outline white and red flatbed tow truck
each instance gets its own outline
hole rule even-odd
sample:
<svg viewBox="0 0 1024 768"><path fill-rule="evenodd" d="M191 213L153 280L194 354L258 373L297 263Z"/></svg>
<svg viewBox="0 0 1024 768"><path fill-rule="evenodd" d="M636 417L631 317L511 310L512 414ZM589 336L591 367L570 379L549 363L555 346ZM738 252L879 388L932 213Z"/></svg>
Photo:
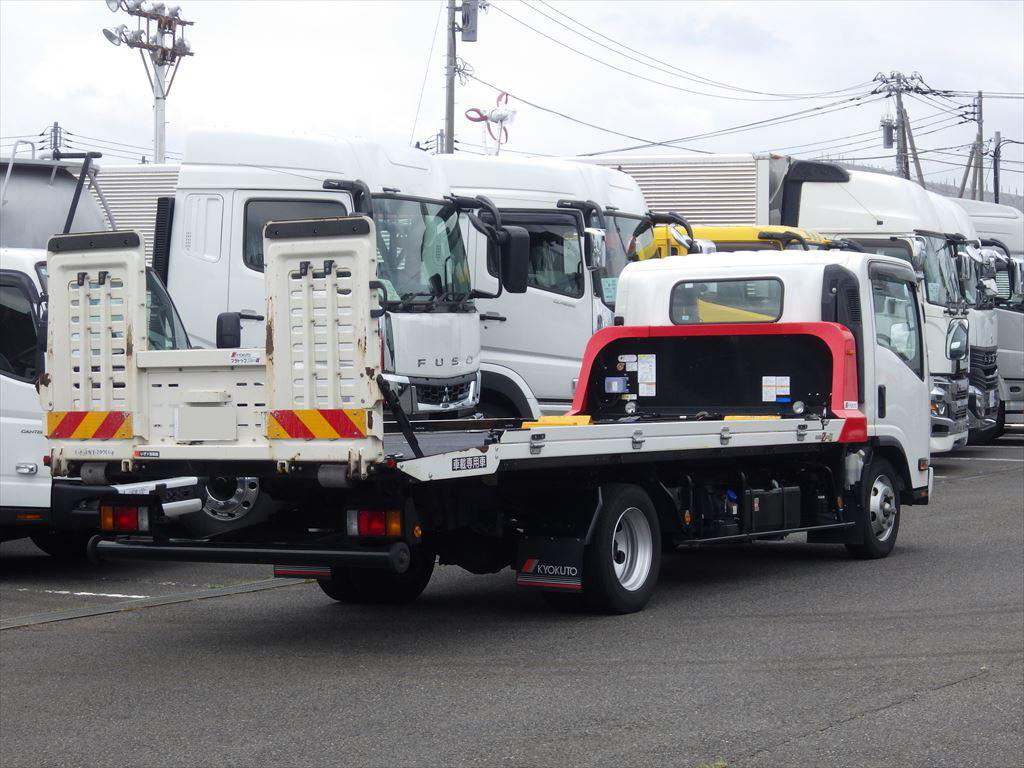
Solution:
<svg viewBox="0 0 1024 768"><path fill-rule="evenodd" d="M580 602L599 612L624 613L642 609L654 591L663 554L682 547L805 534L809 542L845 544L855 557L884 558L895 546L902 504L928 503L929 492L927 363L895 382L891 370L908 351L920 317L913 273L898 260L840 251L819 256L810 268L781 253L777 265L761 254L718 256L697 277L712 286L749 277L736 296L756 295L765 279L777 282L778 313L739 311L754 322L703 323L698 314L681 316L675 292L692 295L693 278L663 266L630 265L620 279L621 325L601 330L589 343L571 413L534 422L507 420L408 423L379 375L381 334L372 313L375 251L373 221L354 217L317 222L271 222L265 232L268 331L266 349L155 351L146 350L142 247L135 233L54 238L50 246L49 384L41 391L55 474L98 484L194 475L253 476L284 505L271 520L204 539L189 538L154 495L111 499L106 529L89 547L97 558L268 563L280 574L316 578L327 595L344 602L404 602L420 595L438 562L485 574L513 567L517 581L561 604ZM69 439L57 428L66 414L87 411L94 422L116 409L126 425L116 437ZM909 287L909 299L880 298L879 280ZM643 299L644 312L665 313L631 325L630 295ZM886 311L897 312L906 322L881 334ZM898 384L921 413L884 393ZM382 410L391 405L399 430L386 433ZM836 301L852 299L859 301L855 316L841 311Z"/></svg>

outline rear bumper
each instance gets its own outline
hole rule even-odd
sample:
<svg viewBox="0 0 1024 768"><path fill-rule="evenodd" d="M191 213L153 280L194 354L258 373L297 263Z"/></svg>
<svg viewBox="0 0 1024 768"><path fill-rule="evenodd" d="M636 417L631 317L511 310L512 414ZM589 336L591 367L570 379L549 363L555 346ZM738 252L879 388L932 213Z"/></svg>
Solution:
<svg viewBox="0 0 1024 768"><path fill-rule="evenodd" d="M107 539L95 535L89 543L89 556L101 560L144 560L233 563L387 569L398 574L407 570L410 560L410 548L405 542L396 542L381 548L321 549L267 545L234 544L189 540L170 540L158 543L150 539L131 537Z"/></svg>
<svg viewBox="0 0 1024 768"><path fill-rule="evenodd" d="M100 526L99 517L99 508L102 501L121 497L126 500L130 497L136 500L143 496L150 502L154 494L160 502L165 515L183 514L202 509L202 503L199 497L198 479L194 477L180 477L166 480L116 485L88 485L76 480L58 479L53 481L51 494L52 518L52 528L59 530L98 530Z"/></svg>

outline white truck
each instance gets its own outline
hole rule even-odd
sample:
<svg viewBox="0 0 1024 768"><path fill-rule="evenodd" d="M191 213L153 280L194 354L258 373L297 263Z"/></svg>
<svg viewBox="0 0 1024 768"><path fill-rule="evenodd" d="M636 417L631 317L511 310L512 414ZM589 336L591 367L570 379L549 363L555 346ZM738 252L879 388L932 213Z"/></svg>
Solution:
<svg viewBox="0 0 1024 768"><path fill-rule="evenodd" d="M859 253L722 255L630 264L619 279L616 325L600 330L588 343L570 415L537 421L404 422L401 435L388 432L382 417L381 334L371 312L378 304L368 285L376 273L377 231L369 217L269 223L264 228L266 347L242 349L152 350L142 306L145 255L136 233L54 237L49 244L50 310L47 363L53 375L41 391L54 474L91 483L161 480L189 466L202 475L258 476L284 503L272 518L206 540L185 534L155 496L118 497L101 506L102 534L89 545L96 557L275 564L277 574L317 578L325 594L339 601L401 602L420 595L438 559L482 574L513 567L518 585L541 590L561 605L582 598L591 609L619 614L642 609L655 589L663 549L806 533L811 542L843 543L855 557L882 558L896 545L902 504L927 503L930 495L928 377L915 275L901 259ZM744 323L704 323L699 302L732 304L748 313ZM122 427L110 437L84 437L69 428L84 419L115 419Z"/></svg>
<svg viewBox="0 0 1024 768"><path fill-rule="evenodd" d="M969 214L951 199L929 192L941 218L949 247L955 255L960 291L968 312L970 354L969 359L969 442L973 444L988 444L1002 433L1004 419L1004 411L1001 393L1004 388L998 368L998 319L995 307L998 296L995 259L984 250Z"/></svg>
<svg viewBox="0 0 1024 768"><path fill-rule="evenodd" d="M999 292L996 310L998 329L998 364L1002 386L1003 416L1007 424L1024 424L1024 316L1021 304L1022 288L1018 273L1024 263L1024 213L1013 207L986 202L962 199L953 199L970 217L984 247L995 249L1002 257L997 265L996 279Z"/></svg>
<svg viewBox="0 0 1024 768"><path fill-rule="evenodd" d="M579 159L617 168L636 178L650 205L678 212L695 225L780 225L814 230L831 239L849 238L872 250L911 259L920 271L927 315L926 340L932 373L933 453L947 451L968 440L969 362L968 322L955 271L954 256L945 241L939 219L929 195L920 186L900 178L878 174L844 170L832 164L799 160L769 153L689 156L671 155L638 156L629 154Z"/></svg>
<svg viewBox="0 0 1024 768"><path fill-rule="evenodd" d="M883 174L842 170L836 167L813 163L813 168L804 170L801 161L795 162L786 180L782 224L816 230L826 237L850 239L871 252L901 257L913 265L919 276L925 311L925 340L932 379L932 453L947 452L968 439L969 367L969 326L964 301L960 288L954 252L945 236L943 222L930 193L911 181Z"/></svg>
<svg viewBox="0 0 1024 768"><path fill-rule="evenodd" d="M453 191L461 195L484 195L499 208L503 222L523 227L530 235L530 261L526 294L479 300L481 331L482 412L488 416L532 417L564 412L572 400L586 343L594 332L612 323L617 278L627 263L632 235L649 209L635 181L625 174L599 166L548 158L519 158L442 155L437 158ZM495 268L478 238L468 232L467 246L475 283L484 286L494 280Z"/></svg>
<svg viewBox="0 0 1024 768"><path fill-rule="evenodd" d="M98 528L98 495L153 490L154 486L97 488L76 483L53 484L44 456L48 453L36 383L43 373L41 336L45 337L47 292L46 245L52 230L63 228L65 232L93 231L104 227L109 216L103 215L93 156L71 155L69 159L57 160L16 157L0 158L0 321L0 337L0 540L29 537L48 554L59 557L83 557L88 540ZM187 339L161 283L151 272L147 275L147 298L154 345L187 347ZM196 477L170 479L161 484L171 492L163 495L170 514L197 513L202 505L196 492Z"/></svg>

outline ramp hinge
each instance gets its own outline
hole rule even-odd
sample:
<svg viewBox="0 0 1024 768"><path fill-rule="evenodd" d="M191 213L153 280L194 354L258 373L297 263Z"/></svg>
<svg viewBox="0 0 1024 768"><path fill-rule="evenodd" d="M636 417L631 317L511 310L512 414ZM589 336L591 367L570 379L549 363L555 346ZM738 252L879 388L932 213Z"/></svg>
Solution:
<svg viewBox="0 0 1024 768"><path fill-rule="evenodd" d="M732 437L729 427L723 427L720 431L719 438L720 436L720 443L723 445L727 445Z"/></svg>
<svg viewBox="0 0 1024 768"><path fill-rule="evenodd" d="M531 434L530 439L530 453L533 455L537 455L541 453L546 437L544 433L540 433L538 434Z"/></svg>
<svg viewBox="0 0 1024 768"><path fill-rule="evenodd" d="M632 447L635 451L641 449L645 441L642 430L635 430L632 436Z"/></svg>
<svg viewBox="0 0 1024 768"><path fill-rule="evenodd" d="M805 423L801 423L797 425L797 433L796 437L798 442L803 442L807 435L808 425Z"/></svg>

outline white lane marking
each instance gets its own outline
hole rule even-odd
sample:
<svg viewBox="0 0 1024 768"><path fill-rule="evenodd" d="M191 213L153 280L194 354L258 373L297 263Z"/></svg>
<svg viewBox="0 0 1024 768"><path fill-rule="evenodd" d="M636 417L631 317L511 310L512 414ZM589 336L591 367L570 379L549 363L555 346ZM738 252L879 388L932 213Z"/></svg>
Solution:
<svg viewBox="0 0 1024 768"><path fill-rule="evenodd" d="M1016 463L1024 463L1024 459L1014 459L1012 458L1006 459L991 457L971 457L947 456L937 460L939 461L952 460L977 461L1011 462Z"/></svg>
<svg viewBox="0 0 1024 768"><path fill-rule="evenodd" d="M103 597L126 599L144 599L150 597L146 595L125 594L117 593L101 593L85 591L55 590L46 589L40 590L33 590L29 588L19 588L15 591L22 592L37 591L50 594L76 596Z"/></svg>

